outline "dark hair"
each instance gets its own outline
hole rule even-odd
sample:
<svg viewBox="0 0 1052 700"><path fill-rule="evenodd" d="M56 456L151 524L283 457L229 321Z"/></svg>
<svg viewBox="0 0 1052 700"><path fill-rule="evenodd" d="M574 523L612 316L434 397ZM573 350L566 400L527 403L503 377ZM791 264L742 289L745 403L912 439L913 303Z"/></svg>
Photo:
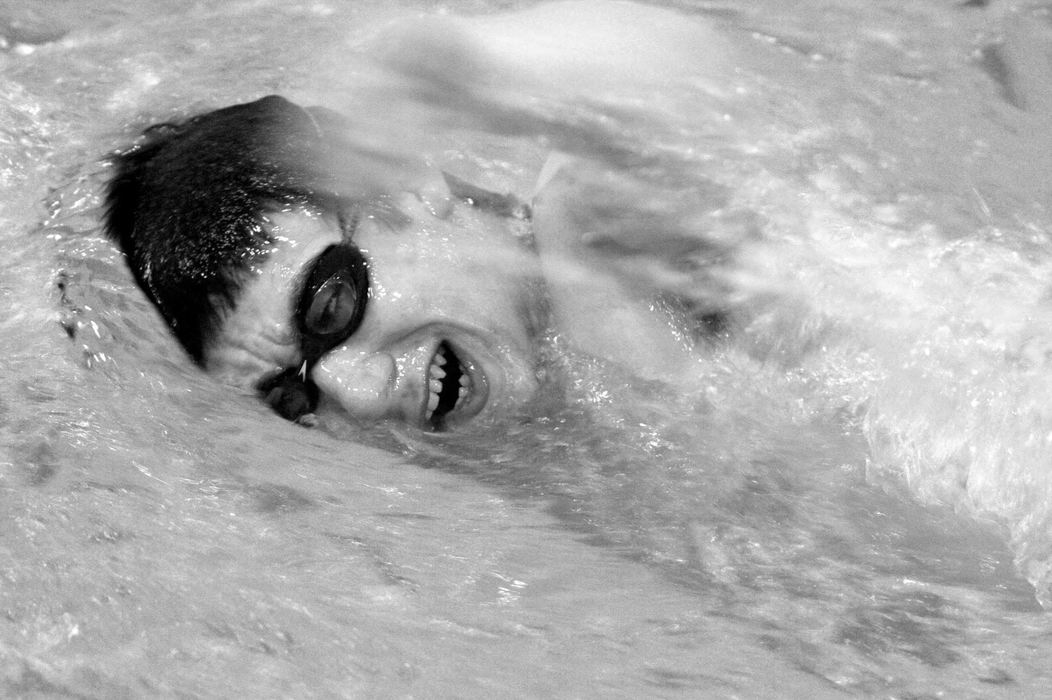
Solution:
<svg viewBox="0 0 1052 700"><path fill-rule="evenodd" d="M125 252L136 281L156 306L188 353L198 362L202 362L206 339L215 329L220 309L234 307L242 279L252 265L266 258L272 242L261 221L267 207L296 204L330 207L336 196L321 185L315 166L337 132L337 116L326 110L306 110L276 95L249 102L200 115L180 124L160 124L145 131L143 142L116 158L115 169L106 194L106 230Z"/></svg>

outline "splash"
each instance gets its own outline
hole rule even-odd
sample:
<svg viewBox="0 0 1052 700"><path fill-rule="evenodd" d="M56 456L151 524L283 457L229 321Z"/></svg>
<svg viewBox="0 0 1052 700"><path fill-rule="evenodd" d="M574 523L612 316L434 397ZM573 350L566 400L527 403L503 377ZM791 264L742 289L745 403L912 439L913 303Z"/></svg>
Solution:
<svg viewBox="0 0 1052 700"><path fill-rule="evenodd" d="M692 17L627 3L566 2L499 16L399 20L385 25L356 47L371 59L371 98L337 105L362 115L362 103L385 106L382 120L374 113L368 138L412 152L499 191L540 194L540 234L555 229L576 246L547 268L555 284L592 289L597 300L628 289L626 302L614 328L622 340L624 364L698 388L713 360L684 361L684 352L705 354L702 320L720 316L729 344L750 363L773 367L810 387L805 410L841 417L868 440L870 478L902 480L920 499L999 519L1009 529L1019 566L1047 604L1052 570L1052 494L1049 386L1049 260L1040 217L999 217L982 193L993 185L953 169L992 152L981 140L953 145L920 127L903 127L911 118L878 70L860 90L873 90L873 104L857 103L858 86L834 66L813 77L782 70L775 82L771 67L788 44L783 36L751 57L725 38L716 18ZM523 163L543 163L553 150L572 165L571 185L557 179L558 195L535 184L553 181L538 168L504 169L443 160L435 135L448 140L497 138L517 144L510 152ZM954 112L962 131L992 129L960 93L949 92L925 108L934 114ZM678 337L665 322L641 321L660 298L675 300L674 312L698 325ZM1036 45L1014 20L1006 25L1005 56L1021 56ZM1012 158L1024 147L1009 135L987 136L1004 149L996 167L1010 173ZM919 175L911 152L933 142L934 174ZM1030 70L1016 72L1016 85L1037 105L1043 98ZM602 325L578 333L578 347L612 345ZM827 112L825 99L854 106L841 121ZM336 95L346 91L347 79L326 75ZM543 209L544 196L569 205Z"/></svg>

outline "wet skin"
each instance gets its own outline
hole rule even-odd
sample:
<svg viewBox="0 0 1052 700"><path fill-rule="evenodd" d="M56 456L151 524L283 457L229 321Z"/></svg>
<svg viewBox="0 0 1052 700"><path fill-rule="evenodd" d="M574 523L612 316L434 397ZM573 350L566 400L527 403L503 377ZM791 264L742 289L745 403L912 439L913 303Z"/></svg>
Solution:
<svg viewBox="0 0 1052 700"><path fill-rule="evenodd" d="M106 230L125 252L136 281L156 306L191 357L221 381L255 392L284 418L310 423L313 413L343 413L363 420L392 419L433 431L454 430L470 420L508 413L526 404L539 390L538 331L557 332L569 347L650 378L679 383L695 359L674 320L655 313L649 286L623 283L618 265L610 265L589 242L621 233L620 216L612 223L604 202L615 201L619 212L636 197L632 188L605 193L611 174L576 158L553 158L528 204L513 196L490 193L455 177L395 163L378 176L338 115L321 108L305 109L274 95L148 130L142 143L117 158L107 193ZM647 238L662 228L648 225L639 234Z"/></svg>
<svg viewBox="0 0 1052 700"><path fill-rule="evenodd" d="M313 381L320 393L319 411L339 409L358 419L398 419L427 430L448 430L476 417L503 412L528 400L538 388L532 350L537 258L519 243L500 219L451 201L447 194L431 198L408 193L387 204L340 215L295 207L265 213L264 222L275 242L265 262L252 269L233 309L223 312L219 331L204 348L204 366L223 381L253 389L283 370L292 370ZM352 333L303 367L306 358L298 327L303 291L312 264L332 246L349 244L361 251L367 266L369 284L361 320ZM327 291L321 291L315 309L325 306Z"/></svg>

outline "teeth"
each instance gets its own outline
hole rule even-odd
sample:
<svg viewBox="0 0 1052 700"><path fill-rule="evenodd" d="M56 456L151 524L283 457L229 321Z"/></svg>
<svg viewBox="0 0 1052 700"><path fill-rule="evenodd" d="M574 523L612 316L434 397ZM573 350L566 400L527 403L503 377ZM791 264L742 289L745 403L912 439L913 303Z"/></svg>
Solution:
<svg viewBox="0 0 1052 700"><path fill-rule="evenodd" d="M443 344L435 353L428 368L427 386L428 390L427 404L424 417L426 421L431 421L441 401L441 396L444 385L449 377L449 372L446 367L450 360L446 353L447 349ZM455 406L449 406L447 410L451 411L461 406L471 393L472 383L469 375L464 366L459 363L450 370L458 375L459 386Z"/></svg>

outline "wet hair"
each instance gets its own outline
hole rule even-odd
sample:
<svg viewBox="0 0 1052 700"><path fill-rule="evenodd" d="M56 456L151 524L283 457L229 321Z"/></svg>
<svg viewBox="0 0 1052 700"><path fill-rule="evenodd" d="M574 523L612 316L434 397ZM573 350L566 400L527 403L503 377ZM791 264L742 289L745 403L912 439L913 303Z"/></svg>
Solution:
<svg viewBox="0 0 1052 700"><path fill-rule="evenodd" d="M106 193L106 231L123 249L136 281L159 310L181 344L195 361L201 364L207 340L215 332L221 310L235 306L241 284L251 267L266 258L273 242L262 224L264 212L277 206L304 205L328 209L336 204L337 196L321 184L315 167L340 131L339 117L325 109L304 109L280 97L268 96L256 101L216 110L177 124L160 124L147 130L141 143L116 157L114 172Z"/></svg>

